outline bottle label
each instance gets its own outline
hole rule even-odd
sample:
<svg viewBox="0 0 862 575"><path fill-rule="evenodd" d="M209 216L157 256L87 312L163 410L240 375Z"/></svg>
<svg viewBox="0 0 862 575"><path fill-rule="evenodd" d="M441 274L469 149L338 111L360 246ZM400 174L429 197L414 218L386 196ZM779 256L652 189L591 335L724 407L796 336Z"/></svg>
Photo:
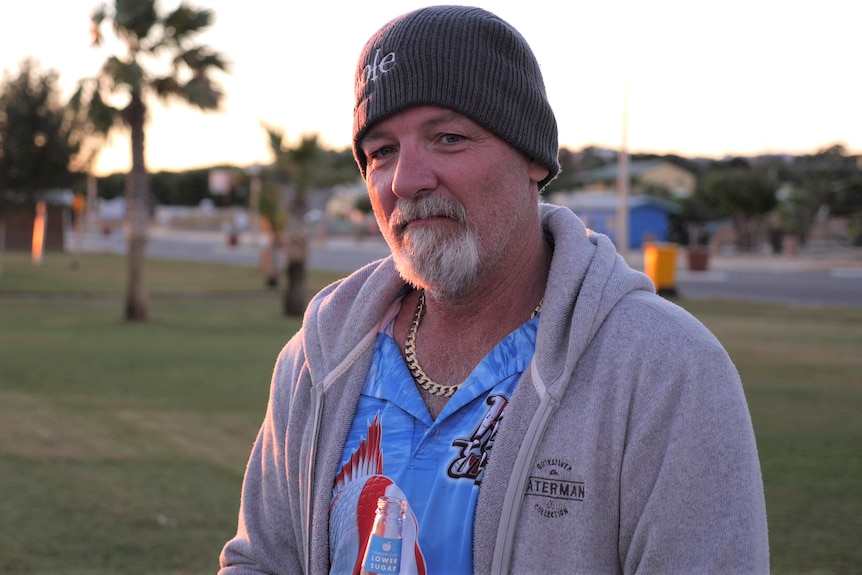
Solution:
<svg viewBox="0 0 862 575"><path fill-rule="evenodd" d="M400 564L402 543L401 539L386 538L371 534L363 566L364 569L372 573L387 574L398 574L400 570Z"/></svg>

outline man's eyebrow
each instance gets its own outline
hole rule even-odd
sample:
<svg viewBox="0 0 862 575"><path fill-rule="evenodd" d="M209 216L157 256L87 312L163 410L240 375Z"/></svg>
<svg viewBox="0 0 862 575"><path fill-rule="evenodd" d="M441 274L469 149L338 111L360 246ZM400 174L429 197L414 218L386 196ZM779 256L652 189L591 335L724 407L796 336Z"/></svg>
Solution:
<svg viewBox="0 0 862 575"><path fill-rule="evenodd" d="M369 143L373 143L375 140L379 140L384 139L386 135L385 131L376 128L372 128L360 139L359 143L359 147L362 148L366 147Z"/></svg>
<svg viewBox="0 0 862 575"><path fill-rule="evenodd" d="M452 122L462 122L471 124L475 123L468 118L454 111L445 110L423 121L420 127L424 129L437 127ZM362 138L359 143L360 148L365 146L367 142L371 142L388 137L387 131L375 126L370 129Z"/></svg>

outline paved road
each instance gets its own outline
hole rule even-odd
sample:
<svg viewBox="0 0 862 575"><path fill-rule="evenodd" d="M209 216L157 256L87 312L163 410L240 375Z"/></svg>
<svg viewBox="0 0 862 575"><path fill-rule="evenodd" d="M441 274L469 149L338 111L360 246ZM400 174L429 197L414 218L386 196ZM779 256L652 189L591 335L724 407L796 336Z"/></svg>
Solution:
<svg viewBox="0 0 862 575"><path fill-rule="evenodd" d="M236 265L259 266L262 249L266 246L266 238L262 236L242 236L237 246L228 246L226 234L210 232L173 232L158 228L152 228L147 250L148 257L171 259L227 263ZM309 268L318 270L349 273L370 262L388 255L389 249L382 240L371 238L361 241L350 238L331 238L324 241L312 241L309 256ZM126 253L126 247L121 233L117 231L109 235L93 232L84 234L81 249L86 252ZM77 239L70 236L66 241L67 249L72 249Z"/></svg>
<svg viewBox="0 0 862 575"><path fill-rule="evenodd" d="M675 286L679 297L690 299L721 299L774 302L798 305L831 306L862 306L862 248L831 248L818 250L813 249L795 256L786 256L761 253L757 254L737 254L710 256L709 270L702 272L689 272L682 257L676 268ZM631 265L643 269L642 258L636 255L629 258Z"/></svg>
<svg viewBox="0 0 862 575"><path fill-rule="evenodd" d="M862 249L844 249L818 253L809 252L796 257L774 256L764 254L743 256L735 255L712 257L708 272L688 272L681 259L675 273L675 287L680 298L764 301L806 305L833 305L862 306ZM238 246L228 246L224 233L176 232L153 228L147 252L152 257L218 262L252 266L258 265L265 238L244 236ZM359 241L349 238L336 238L312 243L309 256L309 267L313 269L347 273L388 254L389 250L379 237ZM125 244L119 231L107 236L92 231L84 235L81 246L84 251L125 253ZM642 254L630 254L628 260L633 267L643 269ZM69 237L66 246L75 246L75 238Z"/></svg>
<svg viewBox="0 0 862 575"><path fill-rule="evenodd" d="M681 273L676 283L679 297L690 299L723 299L774 302L801 305L830 306L862 306L862 270L843 270L837 269L832 272L812 271L756 271L736 270Z"/></svg>

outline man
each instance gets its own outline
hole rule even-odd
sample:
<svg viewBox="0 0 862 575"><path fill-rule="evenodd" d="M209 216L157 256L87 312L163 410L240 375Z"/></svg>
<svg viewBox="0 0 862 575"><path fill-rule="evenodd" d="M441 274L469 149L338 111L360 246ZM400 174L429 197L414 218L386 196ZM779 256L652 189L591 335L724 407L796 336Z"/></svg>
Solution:
<svg viewBox="0 0 862 575"><path fill-rule="evenodd" d="M650 279L627 266L607 237L590 233L571 211L539 203L540 190L559 173L556 121L547 99L538 63L520 33L492 14L477 8L443 6L420 9L390 21L368 41L357 65L353 147L380 228L393 254L324 289L311 301L303 326L280 353L274 372L268 409L246 471L237 535L222 550L222 573L359 573L378 495L396 496L409 502L399 557L403 573L768 573L768 549L764 497L752 426L738 374L718 341L690 314L656 295Z"/></svg>

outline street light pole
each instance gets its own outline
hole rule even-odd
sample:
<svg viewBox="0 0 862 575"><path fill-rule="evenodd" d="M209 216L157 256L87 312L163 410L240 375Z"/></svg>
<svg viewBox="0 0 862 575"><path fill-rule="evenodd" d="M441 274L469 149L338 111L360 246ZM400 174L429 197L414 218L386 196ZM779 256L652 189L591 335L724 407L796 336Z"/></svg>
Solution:
<svg viewBox="0 0 862 575"><path fill-rule="evenodd" d="M618 157L617 184L617 194L618 198L616 235L617 251L625 257L628 253L630 247L629 232L629 194L630 180L629 171L628 136L627 89L627 84L624 88L622 122L622 138L621 147Z"/></svg>

